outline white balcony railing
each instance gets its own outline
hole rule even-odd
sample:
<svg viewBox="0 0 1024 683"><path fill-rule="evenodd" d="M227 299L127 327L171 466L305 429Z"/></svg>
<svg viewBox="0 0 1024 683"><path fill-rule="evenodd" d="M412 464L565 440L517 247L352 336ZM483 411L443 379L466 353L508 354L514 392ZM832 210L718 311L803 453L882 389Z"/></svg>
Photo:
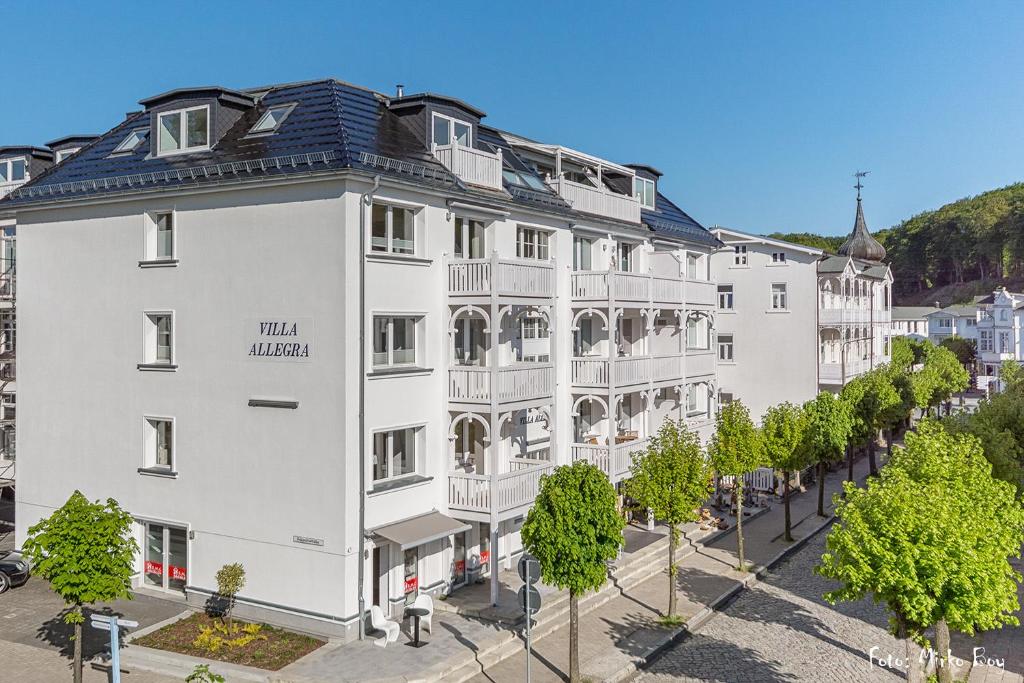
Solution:
<svg viewBox="0 0 1024 683"><path fill-rule="evenodd" d="M462 510L485 513L490 511L493 503L496 512L501 513L518 509L533 503L539 490L541 476L551 472L554 467L553 463L542 463L499 474L493 483L490 475L455 473L449 474L449 507L454 510ZM492 484L496 484L496 490L492 488Z"/></svg>
<svg viewBox="0 0 1024 683"><path fill-rule="evenodd" d="M549 298L554 296L555 273L553 264L548 261L521 259L500 259L493 257L489 259L459 259L448 261L448 289L450 295L489 295L493 286L499 295L508 296L542 297Z"/></svg>
<svg viewBox="0 0 1024 683"><path fill-rule="evenodd" d="M685 285L685 301L690 304L712 307L717 306L717 285L715 282L692 280L686 280Z"/></svg>
<svg viewBox="0 0 1024 683"><path fill-rule="evenodd" d="M433 150L434 155L441 163L461 180L467 183L497 190L502 189L502 162L501 151L493 153L457 144L436 146Z"/></svg>
<svg viewBox="0 0 1024 683"><path fill-rule="evenodd" d="M548 181L549 186L571 205L574 210L614 219L637 223L640 221L640 205L638 199L631 196L614 193L604 189L559 178Z"/></svg>
<svg viewBox="0 0 1024 683"><path fill-rule="evenodd" d="M571 292L574 299L607 299L609 294L609 283L611 283L611 292L616 300L621 301L655 302L681 305L684 297L684 282L678 278L654 277L648 274L633 273L611 270L607 271L578 271L571 274Z"/></svg>
<svg viewBox="0 0 1024 683"><path fill-rule="evenodd" d="M683 378L683 354L664 354L656 356L647 355L615 358L612 362L615 384L620 387L646 383L652 381L660 381ZM571 359L571 377L574 384L582 386L607 386L609 382L609 359L598 357L591 358L578 357Z"/></svg>
<svg viewBox="0 0 1024 683"><path fill-rule="evenodd" d="M698 377L716 374L716 356L714 351L710 350L703 350L691 349L686 352L685 369L687 377Z"/></svg>
<svg viewBox="0 0 1024 683"><path fill-rule="evenodd" d="M868 372L871 368L871 360L856 360L846 362L845 365L841 363L820 363L819 370L819 374L820 382L824 383L833 384L839 383L844 384L854 377Z"/></svg>
<svg viewBox="0 0 1024 683"><path fill-rule="evenodd" d="M518 363L513 365L498 368L497 386L497 398L499 402L511 402L529 400L550 396L554 388L554 374L553 365L549 363ZM454 366L449 369L449 398L453 401L486 403L491 400L492 388L492 377L491 368L476 366Z"/></svg>
<svg viewBox="0 0 1024 683"><path fill-rule="evenodd" d="M868 309L858 308L819 308L819 324L864 323L872 322L872 311ZM875 321L879 321L879 315L883 312L879 311L875 311Z"/></svg>
<svg viewBox="0 0 1024 683"><path fill-rule="evenodd" d="M645 450L649 443L649 439L643 438L617 443L612 447L598 445L574 443L571 447L572 461L584 460L600 468L614 484L629 475L633 454Z"/></svg>

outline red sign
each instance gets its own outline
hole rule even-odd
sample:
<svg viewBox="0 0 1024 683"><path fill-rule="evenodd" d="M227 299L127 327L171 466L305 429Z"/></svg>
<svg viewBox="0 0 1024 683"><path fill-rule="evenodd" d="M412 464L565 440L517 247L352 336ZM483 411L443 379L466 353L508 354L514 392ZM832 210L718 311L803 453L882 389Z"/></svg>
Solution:
<svg viewBox="0 0 1024 683"><path fill-rule="evenodd" d="M406 594L411 593L416 591L418 586L418 577L412 577L410 578L406 578L404 586L404 591Z"/></svg>
<svg viewBox="0 0 1024 683"><path fill-rule="evenodd" d="M466 564L465 560L455 561L455 570L457 574L462 574L465 572Z"/></svg>
<svg viewBox="0 0 1024 683"><path fill-rule="evenodd" d="M490 557L490 551L481 551L480 558L481 564L486 565L489 563Z"/></svg>
<svg viewBox="0 0 1024 683"><path fill-rule="evenodd" d="M171 565L169 567L169 579L172 580L182 581L186 581L187 573L186 568L182 567L178 567Z"/></svg>
<svg viewBox="0 0 1024 683"><path fill-rule="evenodd" d="M146 561L144 565L144 573L148 574L163 575L163 567L162 563L155 562L151 561Z"/></svg>

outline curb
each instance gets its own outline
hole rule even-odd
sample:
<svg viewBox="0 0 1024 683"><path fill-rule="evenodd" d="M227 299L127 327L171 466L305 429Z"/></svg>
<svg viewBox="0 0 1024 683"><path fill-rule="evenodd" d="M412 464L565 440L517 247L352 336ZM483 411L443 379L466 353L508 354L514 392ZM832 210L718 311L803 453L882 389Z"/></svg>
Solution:
<svg viewBox="0 0 1024 683"><path fill-rule="evenodd" d="M700 628L718 611L726 606L744 590L759 582L777 565L800 549L834 522L835 516L830 516L811 530L808 534L795 541L768 560L766 564L758 567L755 571L740 579L739 583L715 598L680 627L666 633L665 637L611 675L603 679L607 683L620 683L631 680L642 667L649 664L667 649L681 641ZM730 530L723 530L720 535L724 536Z"/></svg>

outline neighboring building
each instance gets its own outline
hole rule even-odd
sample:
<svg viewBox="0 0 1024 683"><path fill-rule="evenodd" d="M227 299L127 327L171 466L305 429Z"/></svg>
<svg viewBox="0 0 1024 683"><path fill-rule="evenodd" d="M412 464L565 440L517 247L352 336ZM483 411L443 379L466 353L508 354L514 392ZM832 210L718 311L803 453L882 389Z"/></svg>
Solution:
<svg viewBox="0 0 1024 683"><path fill-rule="evenodd" d="M0 198L42 173L54 164L54 154L52 150L45 148L30 146L0 146Z"/></svg>
<svg viewBox="0 0 1024 683"><path fill-rule="evenodd" d="M977 355L980 375L998 378L1000 366L1003 361L1010 360L1021 362L1024 358L1024 350L1021 331L1024 320L1024 293L1015 293L1007 291L1005 287L978 301L978 318L977 322L978 344Z"/></svg>
<svg viewBox="0 0 1024 683"><path fill-rule="evenodd" d="M905 307L893 306L891 314L891 336L908 336L919 341L927 339L929 334L929 315L940 312L940 308L932 307Z"/></svg>
<svg viewBox="0 0 1024 683"><path fill-rule="evenodd" d="M978 341L978 304L959 304L951 305L941 309L935 309L926 316L928 324L927 329L927 337L933 344L939 344L943 339L953 336L957 336L970 340Z"/></svg>
<svg viewBox="0 0 1024 683"><path fill-rule="evenodd" d="M717 286L718 307L716 321L720 398L723 403L736 399L742 400L758 423L768 407L786 401L801 405L818 393L818 368L815 360L818 353L817 265L824 254L822 250L725 228L713 228L712 233L726 245L712 256L712 274Z"/></svg>
<svg viewBox="0 0 1024 683"><path fill-rule="evenodd" d="M710 279L710 255L721 243L659 191L660 172L648 166L616 164L566 147L539 143L485 125L483 112L457 99L432 94L388 96L329 79L254 89L186 88L144 99L140 111L0 202L0 215L16 215L20 234L21 396L16 539L79 488L90 499L114 497L137 519L137 588L180 593L201 602L215 589L214 573L227 562L244 563L248 582L239 606L261 618L322 634L352 635L365 602L394 611L419 592L445 593L489 573L495 598L498 572L522 552L518 531L543 475L556 465L587 458L618 483L664 417L682 417L707 440L716 406L715 286ZM67 329L81 330L69 352Z"/></svg>

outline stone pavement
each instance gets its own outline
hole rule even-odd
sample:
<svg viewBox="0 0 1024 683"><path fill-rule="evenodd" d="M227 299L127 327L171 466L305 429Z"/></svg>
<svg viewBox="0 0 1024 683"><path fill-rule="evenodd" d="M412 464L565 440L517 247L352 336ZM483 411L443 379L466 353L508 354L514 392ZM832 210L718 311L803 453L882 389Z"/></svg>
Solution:
<svg viewBox="0 0 1024 683"><path fill-rule="evenodd" d="M1009 626L997 630L980 633L972 637L956 633L951 636L953 654L969 662L974 662L977 655L977 662L970 671L969 683L1024 683L1024 625L1015 627ZM1017 558L1011 562L1018 572L1024 574L1024 559ZM1018 584L1018 595L1020 603L1024 607L1024 584ZM1017 616L1024 623L1024 609ZM993 660L1002 660L1001 666Z"/></svg>
<svg viewBox="0 0 1024 683"><path fill-rule="evenodd" d="M0 680L13 683L51 683L70 682L72 678L71 661L55 650L37 647L0 640ZM160 674L137 670L132 670L130 674L124 675L121 679L126 683L180 683L184 678L164 676ZM95 670L87 662L83 669L83 683L107 683L110 677L107 672Z"/></svg>

